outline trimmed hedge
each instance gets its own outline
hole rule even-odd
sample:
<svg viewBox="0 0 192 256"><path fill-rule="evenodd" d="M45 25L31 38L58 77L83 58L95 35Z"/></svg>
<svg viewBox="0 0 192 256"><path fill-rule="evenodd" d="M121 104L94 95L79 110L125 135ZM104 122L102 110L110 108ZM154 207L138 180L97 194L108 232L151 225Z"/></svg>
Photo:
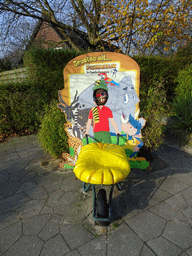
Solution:
<svg viewBox="0 0 192 256"><path fill-rule="evenodd" d="M39 128L40 123L40 119L39 115L43 110L44 105L41 99L34 86L29 83L25 83L21 84L17 83L15 84L5 84L1 85L0 104L0 136L5 137L11 134L28 134L37 132Z"/></svg>
<svg viewBox="0 0 192 256"><path fill-rule="evenodd" d="M1 140L11 134L26 134L35 133L38 131L41 121L40 114L45 114L44 106L51 103L54 99L58 101L58 91L64 87L63 76L63 70L66 64L72 59L83 53L77 53L74 51L58 50L48 49L50 50L32 49L26 53L24 57L25 66L28 70L29 78L27 83L18 83L0 84L1 88L0 103L0 134Z"/></svg>
<svg viewBox="0 0 192 256"><path fill-rule="evenodd" d="M66 65L69 61L77 56L83 53L78 53L74 51L61 50L47 49L48 50L42 49L32 49L25 53L24 59L24 63L28 70L30 83L34 84L37 89L37 91L44 103L49 104L55 99L58 99L58 91L64 87L63 74L63 70Z"/></svg>

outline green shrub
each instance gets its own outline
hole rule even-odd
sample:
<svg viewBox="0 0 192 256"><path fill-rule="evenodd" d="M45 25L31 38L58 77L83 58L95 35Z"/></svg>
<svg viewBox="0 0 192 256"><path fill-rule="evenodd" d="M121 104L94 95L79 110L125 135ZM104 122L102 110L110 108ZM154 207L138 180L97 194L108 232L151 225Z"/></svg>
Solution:
<svg viewBox="0 0 192 256"><path fill-rule="evenodd" d="M48 106L45 107L45 114L42 118L42 122L40 126L40 130L38 134L38 136L39 140L43 147L45 151L48 151L53 157L58 158L56 157L61 157L62 153L67 152L69 152L69 148L67 142L68 138L66 133L64 130L64 123L66 123L65 116L57 107L58 102L54 100L50 107Z"/></svg>
<svg viewBox="0 0 192 256"><path fill-rule="evenodd" d="M28 83L14 83L10 84L1 84L0 105L0 136L5 137L13 133L22 134L30 133L34 133L38 130L40 122L40 113L42 113L43 105L42 101L41 101L40 97L36 91L34 86Z"/></svg>
<svg viewBox="0 0 192 256"><path fill-rule="evenodd" d="M186 98L178 98L174 99L174 101L172 105L172 116L171 121L168 126L169 129L181 140L183 144L188 143L188 142L192 137L192 97L188 96L184 97Z"/></svg>
<svg viewBox="0 0 192 256"><path fill-rule="evenodd" d="M146 124L142 131L143 141L144 142L146 147L152 150L157 148L162 144L163 140L163 135L164 127L162 123L162 117L165 115L166 111L165 107L166 105L166 93L164 88L161 83L156 83L148 90L147 94L146 94L142 96L146 99L140 103L141 115L142 116L146 119Z"/></svg>
<svg viewBox="0 0 192 256"><path fill-rule="evenodd" d="M191 97L192 99L192 64L191 64L181 71L180 71L176 80L178 83L178 84L175 90L176 98L178 98L183 99L187 97Z"/></svg>

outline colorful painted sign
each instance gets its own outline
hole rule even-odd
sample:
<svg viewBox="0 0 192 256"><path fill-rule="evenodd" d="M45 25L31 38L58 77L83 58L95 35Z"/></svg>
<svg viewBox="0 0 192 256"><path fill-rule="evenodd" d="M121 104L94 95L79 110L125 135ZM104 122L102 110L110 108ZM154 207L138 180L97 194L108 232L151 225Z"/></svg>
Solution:
<svg viewBox="0 0 192 256"><path fill-rule="evenodd" d="M122 54L107 52L97 52L93 53L89 53L76 57L67 64L64 70L64 89L59 91L59 102L58 107L65 113L68 121L65 127L69 138L68 142L71 149L70 154L64 154L63 156L69 165L74 165L84 141L84 136L89 112L95 105L93 98L93 87L96 80L103 80L107 83L108 91L108 100L105 106L109 107L113 113L113 117L122 135L120 139L120 144L131 151L131 153L137 152L142 145L141 138L141 131L140 131L145 124L145 120L141 117L138 121L139 111L139 96L140 70L138 64L131 58ZM116 143L117 140L115 131L110 123L110 131L112 143ZM93 137L93 129L90 129L89 134Z"/></svg>

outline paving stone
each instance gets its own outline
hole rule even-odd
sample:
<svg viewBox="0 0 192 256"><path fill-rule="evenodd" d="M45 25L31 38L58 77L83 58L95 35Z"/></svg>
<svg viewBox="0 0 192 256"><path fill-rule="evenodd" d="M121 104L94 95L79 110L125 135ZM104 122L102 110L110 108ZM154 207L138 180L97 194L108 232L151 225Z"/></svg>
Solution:
<svg viewBox="0 0 192 256"><path fill-rule="evenodd" d="M29 153L25 150L21 151L18 151L17 153L20 158L23 159L30 161L31 159L29 157Z"/></svg>
<svg viewBox="0 0 192 256"><path fill-rule="evenodd" d="M154 238L158 237L162 232L165 226L166 222L164 219L146 210L140 214L128 220L126 220L126 222L135 232L143 241L147 241Z"/></svg>
<svg viewBox="0 0 192 256"><path fill-rule="evenodd" d="M170 163L169 163L171 167L171 168L175 169L173 168L178 169L182 169L183 168L183 164L181 160L171 159Z"/></svg>
<svg viewBox="0 0 192 256"><path fill-rule="evenodd" d="M7 171L5 170L1 170L0 175L0 185L5 182L9 179L9 175Z"/></svg>
<svg viewBox="0 0 192 256"><path fill-rule="evenodd" d="M28 164L29 163L25 163L24 161L24 163L17 161L15 162L10 166L7 168L6 169L9 174L12 174L20 172L24 170Z"/></svg>
<svg viewBox="0 0 192 256"><path fill-rule="evenodd" d="M53 215L53 213L54 213L52 208L50 207L44 206L40 212L40 214L49 214Z"/></svg>
<svg viewBox="0 0 192 256"><path fill-rule="evenodd" d="M9 212L7 213L1 214L0 217L0 230L1 230L9 226L10 226L15 223L20 222L20 220L18 216L17 216L15 212Z"/></svg>
<svg viewBox="0 0 192 256"><path fill-rule="evenodd" d="M19 157L20 159L20 157L16 151L13 153L9 153L9 158L12 160L17 160Z"/></svg>
<svg viewBox="0 0 192 256"><path fill-rule="evenodd" d="M179 193L175 195L164 201L173 207L174 208L176 208L181 211L186 209L188 206L185 200L181 194L182 193Z"/></svg>
<svg viewBox="0 0 192 256"><path fill-rule="evenodd" d="M179 256L189 256L186 252L182 252Z"/></svg>
<svg viewBox="0 0 192 256"><path fill-rule="evenodd" d="M56 182L56 183L58 182L62 184L62 183L64 179L64 175L55 173L51 173L49 170L43 169L44 174L45 178L43 180L44 187L46 184L46 186L50 186L51 184ZM50 192L52 192L51 190Z"/></svg>
<svg viewBox="0 0 192 256"><path fill-rule="evenodd" d="M44 241L46 242L48 240L59 233L59 227L62 217L57 215L58 216L53 216L47 223L39 234L38 236Z"/></svg>
<svg viewBox="0 0 192 256"><path fill-rule="evenodd" d="M180 221L177 222L173 221L169 221L166 226L163 232L162 236L171 242L183 249L186 249L192 246L192 238L191 240L192 234L192 229L188 222Z"/></svg>
<svg viewBox="0 0 192 256"><path fill-rule="evenodd" d="M153 191L152 192L150 195L150 197L151 197L157 201L159 202L163 201L172 196L172 194L166 191L164 191L159 188L157 189L156 189Z"/></svg>
<svg viewBox="0 0 192 256"><path fill-rule="evenodd" d="M68 216L73 215L73 217L79 213L81 212L84 216L87 216L93 209L93 199L92 197L88 198L90 199L90 203L89 205L87 201L84 201L84 197L82 193L76 192L68 192L70 193L65 193L59 201L57 206L60 207L61 205L61 203L66 205L64 206L66 207L58 209L55 207L54 206L54 211L63 212L63 214L62 214L64 218L68 215ZM68 198L69 204L67 205L65 204L67 196Z"/></svg>
<svg viewBox="0 0 192 256"><path fill-rule="evenodd" d="M50 193L54 191L59 189L62 183L62 180L61 180L59 181L58 181L47 183L44 184L44 187L47 192Z"/></svg>
<svg viewBox="0 0 192 256"><path fill-rule="evenodd" d="M29 174L28 171L24 170L23 171L16 173L14 173L10 175L10 179L11 181L15 181L15 180L19 181L25 177L25 176Z"/></svg>
<svg viewBox="0 0 192 256"><path fill-rule="evenodd" d="M166 169L153 172L152 175L153 176L157 178L161 178L170 177L173 173L174 172L172 168L169 167L167 168Z"/></svg>
<svg viewBox="0 0 192 256"><path fill-rule="evenodd" d="M41 186L36 186L35 189L30 189L25 191L25 194L32 199L36 199L37 201L37 199L41 200L42 199L46 199L48 198L48 194L46 190Z"/></svg>
<svg viewBox="0 0 192 256"><path fill-rule="evenodd" d="M81 256L77 250L73 250L75 251L72 251L69 253L64 256Z"/></svg>
<svg viewBox="0 0 192 256"><path fill-rule="evenodd" d="M6 154L1 158L1 162L13 162L14 164L15 160L16 159L12 159L10 154Z"/></svg>
<svg viewBox="0 0 192 256"><path fill-rule="evenodd" d="M50 206L51 207L55 205L59 200L64 193L60 188L59 190L53 191L53 192L49 194L48 199L46 203L46 206Z"/></svg>
<svg viewBox="0 0 192 256"><path fill-rule="evenodd" d="M21 182L17 181L13 181L9 180L3 183L1 183L0 188L0 198L8 197L14 195L16 192L20 187L22 185Z"/></svg>
<svg viewBox="0 0 192 256"><path fill-rule="evenodd" d="M103 256L107 255L106 252L106 240L105 236L101 236L99 237L94 239L85 244L78 248L78 252L79 251L81 256L86 256L90 255L90 251L91 252L91 256Z"/></svg>
<svg viewBox="0 0 192 256"><path fill-rule="evenodd" d="M159 157L165 160L169 163L170 161L170 159L177 160L182 156L180 155L184 155L184 154L181 150L176 148L169 145L167 145L163 144L158 150L159 151L155 151L155 153L158 152Z"/></svg>
<svg viewBox="0 0 192 256"><path fill-rule="evenodd" d="M156 184L154 180L147 180L142 182L141 181L138 185L137 183L133 188L132 186L131 192L134 197L136 197L142 193L150 194L155 188L156 186Z"/></svg>
<svg viewBox="0 0 192 256"><path fill-rule="evenodd" d="M82 186L82 182L76 178L75 174L73 173L69 173L71 174L66 174L62 184L61 187L62 190L66 192L77 191L79 191Z"/></svg>
<svg viewBox="0 0 192 256"><path fill-rule="evenodd" d="M88 215L90 213L93 211L93 198L92 194L91 194L87 196L83 197L85 196L82 194L81 194L82 196L80 201L81 211ZM115 199L117 198L114 198L113 203L115 206ZM115 207L116 206L112 207L115 208ZM92 191L90 192L92 193ZM79 204L78 205L79 207Z"/></svg>
<svg viewBox="0 0 192 256"><path fill-rule="evenodd" d="M160 189L161 187L161 189L173 194L180 192L182 190L186 189L188 186L185 184L179 181L178 180L171 177L168 177L161 185Z"/></svg>
<svg viewBox="0 0 192 256"><path fill-rule="evenodd" d="M149 211L151 211L161 217L167 220L172 220L176 221L181 220L186 220L185 216L180 211L179 212L177 208L175 208L164 202L162 202L157 205L153 207L151 207Z"/></svg>
<svg viewBox="0 0 192 256"><path fill-rule="evenodd" d="M19 239L22 234L21 222L20 222L0 231L0 251L4 252Z"/></svg>
<svg viewBox="0 0 192 256"><path fill-rule="evenodd" d="M159 238L156 238L147 242L147 245L154 251L157 256L179 256L182 251L181 249L169 241L162 237L157 237Z"/></svg>
<svg viewBox="0 0 192 256"><path fill-rule="evenodd" d="M29 235L33 236L34 235L38 235L40 232L44 227L47 223L51 217L51 215L39 215L30 218L23 221L23 234L25 235Z"/></svg>
<svg viewBox="0 0 192 256"><path fill-rule="evenodd" d="M156 256L156 255L149 247L144 244L143 249L142 247L142 251L140 255L141 256Z"/></svg>
<svg viewBox="0 0 192 256"><path fill-rule="evenodd" d="M23 183L18 190L17 193L23 192L27 192L26 191L31 189L35 190L37 186L37 185L32 179L31 181Z"/></svg>
<svg viewBox="0 0 192 256"><path fill-rule="evenodd" d="M183 211L183 213L190 223L191 225L192 223L192 207L189 207Z"/></svg>
<svg viewBox="0 0 192 256"><path fill-rule="evenodd" d="M28 202L22 206L20 208L16 209L16 213L18 214L20 218L25 219L32 217L39 214L39 213L42 209L45 203L45 201L43 200L32 200Z"/></svg>
<svg viewBox="0 0 192 256"><path fill-rule="evenodd" d="M53 207L55 213L58 214L63 215L69 213L70 213L70 209L71 205L75 205L73 204L81 202L80 201L80 197L79 193L71 192L67 192L69 193L65 193L58 201Z"/></svg>
<svg viewBox="0 0 192 256"><path fill-rule="evenodd" d="M58 234L45 243L43 249L41 253L41 256L62 256L66 253L70 252L70 250L68 246L60 234Z"/></svg>
<svg viewBox="0 0 192 256"><path fill-rule="evenodd" d="M2 199L0 202L0 214L3 213L10 211L12 211L29 201L29 198L25 195L23 193L19 193L19 194L14 195L8 198Z"/></svg>
<svg viewBox="0 0 192 256"><path fill-rule="evenodd" d="M15 164L16 163L12 160L7 161L5 160L5 156L2 156L2 161L0 161L1 165L1 170L5 170L9 168L11 166Z"/></svg>
<svg viewBox="0 0 192 256"><path fill-rule="evenodd" d="M159 203L154 199L153 198L149 198L149 196L147 194L143 193L141 194L136 198L137 204L137 208L139 209L139 213Z"/></svg>
<svg viewBox="0 0 192 256"><path fill-rule="evenodd" d="M79 225L63 224L62 224L60 228L60 233L61 233L72 250L82 245L86 243L95 237L88 231L84 229L85 228Z"/></svg>
<svg viewBox="0 0 192 256"><path fill-rule="evenodd" d="M69 207L65 208L65 211L63 211L63 215L62 222L64 224L78 224L80 225L90 213L85 211L87 210L86 209L80 210L83 208L78 205L81 203L77 203L77 204L70 205Z"/></svg>
<svg viewBox="0 0 192 256"><path fill-rule="evenodd" d="M30 161L35 161L33 160L38 161L39 160L40 162L43 156L44 158L44 152L42 151L38 151L35 153L26 152L28 153L28 157Z"/></svg>
<svg viewBox="0 0 192 256"><path fill-rule="evenodd" d="M181 193L189 206L192 206L192 187L190 187L185 190L181 192Z"/></svg>
<svg viewBox="0 0 192 256"><path fill-rule="evenodd" d="M27 174L28 175L26 175L20 179L20 182L24 183L27 182L31 182L32 181L33 183L35 175L35 174L36 173L30 170L29 169Z"/></svg>
<svg viewBox="0 0 192 256"><path fill-rule="evenodd" d="M107 255L110 256L114 256L119 255L124 256L131 255L135 256L140 255L143 246L143 242L127 225L123 224L121 226L110 235L109 236L107 240Z"/></svg>
<svg viewBox="0 0 192 256"><path fill-rule="evenodd" d="M122 223L122 221L120 220L116 220L118 221L113 220L113 217L112 219L113 225L112 225L110 225L107 229L107 230L106 232L106 227L104 227L97 225L93 219L93 215L92 213L85 218L87 219L84 219L81 225L85 228L84 229L90 232L96 237L98 237L98 236L106 234L106 233L108 230L108 233L114 230L116 228L114 228L113 224L114 226L117 222L119 226L119 222Z"/></svg>
<svg viewBox="0 0 192 256"><path fill-rule="evenodd" d="M39 237L33 236L22 236L5 254L5 256L26 256L30 255L31 256L35 256L39 255L43 246L43 241L38 238Z"/></svg>
<svg viewBox="0 0 192 256"><path fill-rule="evenodd" d="M126 191L124 191L113 199L112 206L112 210L117 214L119 218L123 218L124 216L127 220L128 219L138 214L137 203L137 201L134 196L133 196L129 193ZM93 204L92 199L91 203L91 207L93 208Z"/></svg>
<svg viewBox="0 0 192 256"><path fill-rule="evenodd" d="M192 247L191 247L186 250L187 255L192 256Z"/></svg>
<svg viewBox="0 0 192 256"><path fill-rule="evenodd" d="M181 173L181 171L179 170L180 172L178 173L177 174L177 170L173 172L175 173L174 174L173 177L178 180L188 185L191 185L192 183L192 168L191 166L190 171L186 171L185 169L185 173Z"/></svg>
<svg viewBox="0 0 192 256"><path fill-rule="evenodd" d="M192 158L190 154L190 158L188 155L185 155L185 158L182 159L182 161L185 172L186 170L191 171L192 165Z"/></svg>

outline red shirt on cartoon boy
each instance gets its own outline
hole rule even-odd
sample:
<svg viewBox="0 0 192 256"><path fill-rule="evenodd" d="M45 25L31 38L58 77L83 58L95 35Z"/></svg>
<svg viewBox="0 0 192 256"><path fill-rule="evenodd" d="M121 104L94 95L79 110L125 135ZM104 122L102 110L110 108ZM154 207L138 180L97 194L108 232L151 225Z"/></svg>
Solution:
<svg viewBox="0 0 192 256"><path fill-rule="evenodd" d="M110 131L109 126L109 118L113 118L113 116L112 112L109 107L104 106L103 105L101 109L98 105L97 107L94 108L92 108L89 114L88 119L93 119L93 130L95 134L95 132L106 131ZM94 118L93 111L97 111L98 117L97 120ZM95 109L97 108L97 110Z"/></svg>

